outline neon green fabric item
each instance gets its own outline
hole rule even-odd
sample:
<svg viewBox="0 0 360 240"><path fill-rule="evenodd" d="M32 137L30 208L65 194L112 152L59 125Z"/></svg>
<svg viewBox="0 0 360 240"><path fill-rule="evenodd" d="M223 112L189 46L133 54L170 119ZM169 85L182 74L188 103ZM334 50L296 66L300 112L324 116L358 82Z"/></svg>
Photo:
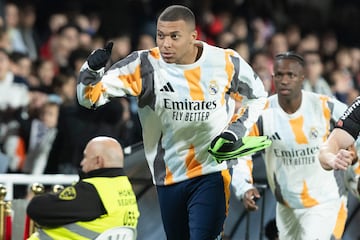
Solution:
<svg viewBox="0 0 360 240"><path fill-rule="evenodd" d="M264 149L270 146L272 142L267 136L247 136L235 142L232 142L228 140L223 138L219 138L219 139L214 145L209 147L208 151L218 163L220 163L226 160L229 160L249 155ZM224 145L229 145L233 147L231 148L226 147L227 151L219 151Z"/></svg>

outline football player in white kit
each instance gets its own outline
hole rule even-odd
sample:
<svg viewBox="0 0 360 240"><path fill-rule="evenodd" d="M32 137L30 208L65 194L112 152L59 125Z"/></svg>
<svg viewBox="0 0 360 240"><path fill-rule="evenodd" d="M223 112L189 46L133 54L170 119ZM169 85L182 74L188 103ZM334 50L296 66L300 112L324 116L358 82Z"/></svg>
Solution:
<svg viewBox="0 0 360 240"><path fill-rule="evenodd" d="M346 105L335 99L322 95L302 90L302 86L304 79L304 62L301 56L292 52L286 52L275 56L273 80L278 93L269 97L267 108L254 126L251 135L267 135L272 141L272 145L265 150L263 155L265 162L268 183L277 201L276 216L276 221L280 239L305 240L312 239L327 240L333 237L340 239L343 233L347 216L347 199L342 176L337 177L335 171L327 171L322 168L318 156L319 147L326 139L335 123L346 109ZM234 168L232 183L238 196L243 198L244 206L250 210L257 209L255 199L261 196L251 183L251 174L249 169L248 176L244 175L244 171L238 174L239 168Z"/></svg>

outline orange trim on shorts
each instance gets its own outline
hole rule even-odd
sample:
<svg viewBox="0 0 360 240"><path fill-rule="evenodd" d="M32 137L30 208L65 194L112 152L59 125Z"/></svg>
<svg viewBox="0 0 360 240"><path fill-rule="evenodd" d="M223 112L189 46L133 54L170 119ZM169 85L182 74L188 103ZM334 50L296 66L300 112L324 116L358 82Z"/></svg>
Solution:
<svg viewBox="0 0 360 240"><path fill-rule="evenodd" d="M338 214L337 219L333 233L333 235L335 238L336 239L341 239L345 229L345 226L347 218L347 208L345 204L344 200L342 200L340 208Z"/></svg>
<svg viewBox="0 0 360 240"><path fill-rule="evenodd" d="M230 189L231 177L230 173L228 169L220 171L223 178L224 186L225 202L226 206L226 210L225 212L226 216L228 215L229 207L230 193Z"/></svg>

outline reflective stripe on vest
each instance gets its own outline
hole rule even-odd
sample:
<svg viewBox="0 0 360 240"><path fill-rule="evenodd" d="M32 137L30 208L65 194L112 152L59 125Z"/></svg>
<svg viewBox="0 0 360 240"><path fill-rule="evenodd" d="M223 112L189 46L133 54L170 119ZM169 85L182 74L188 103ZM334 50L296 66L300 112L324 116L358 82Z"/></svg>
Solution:
<svg viewBox="0 0 360 240"><path fill-rule="evenodd" d="M69 239L84 240L95 239L99 234L108 229L117 226L125 226L123 225L131 226L136 228L139 215L135 194L133 192L131 184L126 176L120 176L111 178L101 177L97 177L82 180L91 184L96 188L106 210L107 214L91 221L83 221L65 225L57 228L39 229L38 231L40 240Z"/></svg>
<svg viewBox="0 0 360 240"><path fill-rule="evenodd" d="M97 237L100 233L92 231L86 228L80 226L75 223L71 224L68 224L61 227L63 229L60 231L64 231L64 229L68 230L70 232L75 234L73 235L77 235L76 238L77 239L81 238L81 235L83 238L81 239L93 239ZM51 237L51 231L47 233L47 232L41 229L39 229L39 239L42 240L53 240L57 238L55 237Z"/></svg>

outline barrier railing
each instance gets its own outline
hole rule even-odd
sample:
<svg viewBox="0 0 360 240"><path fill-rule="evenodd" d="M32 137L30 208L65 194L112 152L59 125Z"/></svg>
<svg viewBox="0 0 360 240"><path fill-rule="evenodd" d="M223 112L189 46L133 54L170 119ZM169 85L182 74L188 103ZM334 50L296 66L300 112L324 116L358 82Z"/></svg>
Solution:
<svg viewBox="0 0 360 240"><path fill-rule="evenodd" d="M0 174L0 184L4 184L6 188L7 192L6 197L5 195L5 200L12 200L14 196L14 185L30 185L34 183L40 183L44 185L52 185L57 184L70 185L75 182L79 179L78 175L53 174L34 175L24 174Z"/></svg>
<svg viewBox="0 0 360 240"><path fill-rule="evenodd" d="M11 240L12 222L11 201L5 201L5 197L7 193L6 187L5 186L0 184L0 239L3 240Z"/></svg>

